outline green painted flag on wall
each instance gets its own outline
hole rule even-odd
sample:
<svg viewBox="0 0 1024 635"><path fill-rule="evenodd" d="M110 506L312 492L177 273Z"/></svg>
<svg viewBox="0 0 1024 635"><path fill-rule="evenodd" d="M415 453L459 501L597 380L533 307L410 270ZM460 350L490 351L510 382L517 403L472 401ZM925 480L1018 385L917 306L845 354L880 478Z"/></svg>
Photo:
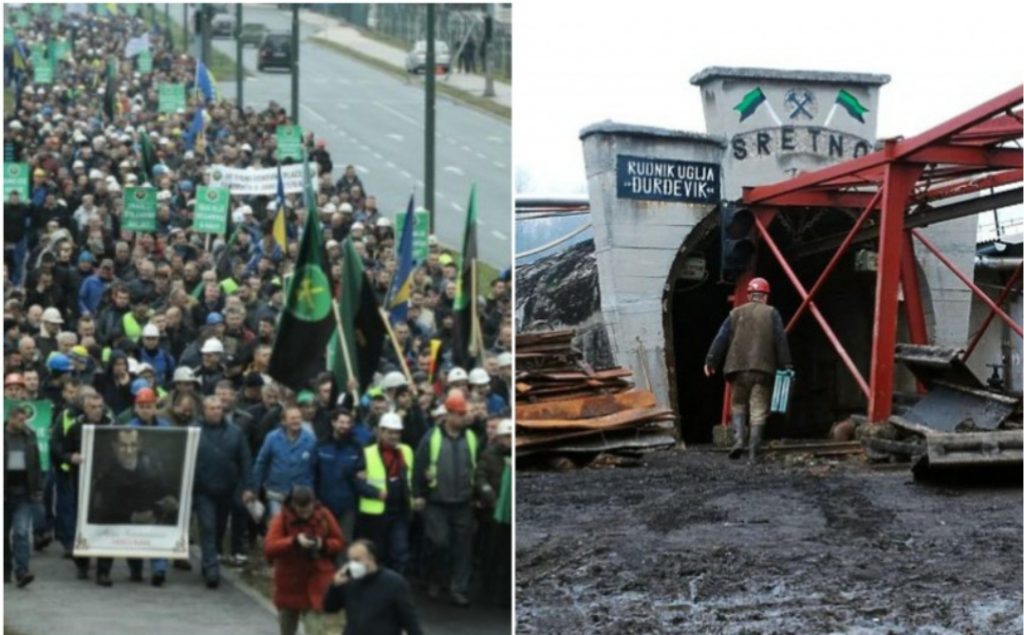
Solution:
<svg viewBox="0 0 1024 635"><path fill-rule="evenodd" d="M857 98L844 89L841 88L836 98L836 103L843 107L848 113L852 117L862 123L866 123L863 115L870 111L862 105Z"/></svg>
<svg viewBox="0 0 1024 635"><path fill-rule="evenodd" d="M767 98L760 87L756 87L744 95L742 99L733 109L739 112L741 122L755 113L758 108Z"/></svg>

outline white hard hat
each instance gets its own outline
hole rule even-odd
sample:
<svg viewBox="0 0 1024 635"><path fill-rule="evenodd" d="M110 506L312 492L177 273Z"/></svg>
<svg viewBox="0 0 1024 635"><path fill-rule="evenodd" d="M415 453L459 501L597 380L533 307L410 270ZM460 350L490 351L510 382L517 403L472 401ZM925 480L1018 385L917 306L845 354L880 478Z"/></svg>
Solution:
<svg viewBox="0 0 1024 635"><path fill-rule="evenodd" d="M147 362L142 362L138 364L137 370L137 374L140 374L148 370L150 372L155 372L153 366Z"/></svg>
<svg viewBox="0 0 1024 635"><path fill-rule="evenodd" d="M497 361L499 367L511 367L513 360L512 354L508 352L503 352L498 356Z"/></svg>
<svg viewBox="0 0 1024 635"><path fill-rule="evenodd" d="M149 323L143 328L142 333L142 337L160 337L159 328L155 324Z"/></svg>
<svg viewBox="0 0 1024 635"><path fill-rule="evenodd" d="M50 323L63 324L64 321L59 310L54 307L49 307L43 311L41 321Z"/></svg>
<svg viewBox="0 0 1024 635"><path fill-rule="evenodd" d="M474 385L488 385L490 382L490 376L483 368L473 368L469 374L469 382Z"/></svg>
<svg viewBox="0 0 1024 635"><path fill-rule="evenodd" d="M397 413L389 412L382 415L379 424L379 428L399 431L403 430L402 418Z"/></svg>
<svg viewBox="0 0 1024 635"><path fill-rule="evenodd" d="M430 414L435 417L441 417L447 414L447 410L443 404L439 404Z"/></svg>
<svg viewBox="0 0 1024 635"><path fill-rule="evenodd" d="M460 367L453 367L449 372L447 378L447 384L449 384L460 381L468 381L468 376L465 370Z"/></svg>
<svg viewBox="0 0 1024 635"><path fill-rule="evenodd" d="M128 366L128 370L130 374L135 375L139 374L139 362L135 359L131 357L127 357Z"/></svg>
<svg viewBox="0 0 1024 635"><path fill-rule="evenodd" d="M224 354L224 349L223 345L218 338L209 338L203 345L200 352L204 354L209 353Z"/></svg>
<svg viewBox="0 0 1024 635"><path fill-rule="evenodd" d="M497 427L496 432L497 435L511 435L513 432L513 423L511 419L507 418L500 420Z"/></svg>
<svg viewBox="0 0 1024 635"><path fill-rule="evenodd" d="M392 221L386 217L382 217L377 220L377 227L388 227L392 226Z"/></svg>
<svg viewBox="0 0 1024 635"><path fill-rule="evenodd" d="M344 202L338 207L338 211L345 213L353 213L353 207L349 202Z"/></svg>
<svg viewBox="0 0 1024 635"><path fill-rule="evenodd" d="M362 230L365 228L364 227L363 223L357 221L352 225L351 230Z"/></svg>
<svg viewBox="0 0 1024 635"><path fill-rule="evenodd" d="M198 379L196 378L192 369L186 366L180 366L174 371L173 378L173 382L194 382L198 383Z"/></svg>
<svg viewBox="0 0 1024 635"><path fill-rule="evenodd" d="M397 371L393 371L386 373L382 381L382 388L385 390L392 389L407 385L407 380L401 372Z"/></svg>

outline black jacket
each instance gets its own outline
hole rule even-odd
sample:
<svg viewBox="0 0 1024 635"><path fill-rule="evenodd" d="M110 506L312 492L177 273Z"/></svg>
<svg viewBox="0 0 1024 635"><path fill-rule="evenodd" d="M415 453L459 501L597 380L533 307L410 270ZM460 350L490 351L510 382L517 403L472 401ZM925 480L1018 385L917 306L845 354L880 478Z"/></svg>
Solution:
<svg viewBox="0 0 1024 635"><path fill-rule="evenodd" d="M203 421L195 468L194 489L196 493L218 496L232 495L240 490L250 480L251 458L248 442L240 429L225 421L218 425L212 425Z"/></svg>
<svg viewBox="0 0 1024 635"><path fill-rule="evenodd" d="M42 493L42 476L37 437L33 431L27 427L22 430L14 431L5 426L4 433L4 441L5 461L10 459L6 454L16 445L22 445L24 449L25 469L24 478L14 482L9 471L4 473L4 494L5 498L17 495L26 495L35 500L39 500Z"/></svg>
<svg viewBox="0 0 1024 635"><path fill-rule="evenodd" d="M347 612L344 635L400 635L403 631L409 635L421 635L423 631L420 626L409 585L398 573L386 568L381 568L359 580L352 580L341 586L330 585L323 601L324 612L333 613L343 609Z"/></svg>

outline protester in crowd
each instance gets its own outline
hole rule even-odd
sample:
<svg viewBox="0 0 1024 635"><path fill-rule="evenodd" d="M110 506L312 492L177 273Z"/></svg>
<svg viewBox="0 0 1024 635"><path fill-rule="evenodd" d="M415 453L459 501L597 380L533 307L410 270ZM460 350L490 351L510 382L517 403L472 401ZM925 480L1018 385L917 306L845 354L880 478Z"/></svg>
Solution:
<svg viewBox="0 0 1024 635"><path fill-rule="evenodd" d="M293 488L285 500L281 512L271 520L263 550L274 566L274 603L279 611L280 631L282 635L295 635L301 618L308 632L319 632L318 619L325 593L332 580L335 559L343 550L345 544L339 527L332 514L316 500L311 487L299 485Z"/></svg>
<svg viewBox="0 0 1024 635"><path fill-rule="evenodd" d="M265 488L271 517L277 516L287 495L295 486L299 485L313 487L313 474L314 456L316 452L316 440L311 431L304 428L300 409L296 405L284 408L283 426L268 434L256 460L252 473L251 490L257 492Z"/></svg>
<svg viewBox="0 0 1024 635"><path fill-rule="evenodd" d="M358 506L357 475L366 469L363 448L372 440L372 433L363 426L354 424L351 410L339 406L333 413L331 438L318 442L315 458L315 488L318 498L331 512L340 526L345 540L349 542L353 541Z"/></svg>
<svg viewBox="0 0 1024 635"><path fill-rule="evenodd" d="M22 589L34 580L34 575L29 569L32 533L32 521L36 507L42 503L43 484L38 445L35 434L26 424L28 412L27 406L15 405L7 415L5 424L4 437L5 470L4 477L4 518L5 522L4 575L5 582L11 582L12 571L18 587Z"/></svg>

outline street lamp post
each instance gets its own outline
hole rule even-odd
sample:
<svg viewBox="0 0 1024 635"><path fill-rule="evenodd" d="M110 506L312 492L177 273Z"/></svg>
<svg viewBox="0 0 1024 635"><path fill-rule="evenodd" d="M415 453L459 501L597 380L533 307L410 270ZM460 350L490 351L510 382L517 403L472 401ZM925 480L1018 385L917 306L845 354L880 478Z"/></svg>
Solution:
<svg viewBox="0 0 1024 635"><path fill-rule="evenodd" d="M240 2L236 4L236 31L235 35L236 39L236 102L239 113L241 113L244 107L243 91L242 50L243 49L241 36L243 13L243 4Z"/></svg>
<svg viewBox="0 0 1024 635"><path fill-rule="evenodd" d="M434 177L435 149L435 33L435 4L427 4L426 44L425 79L425 138L424 177L425 190L424 194L425 206L429 213L429 230L431 234L435 233Z"/></svg>
<svg viewBox="0 0 1024 635"><path fill-rule="evenodd" d="M291 92L292 92L291 109L292 121L293 125L299 125L299 66L298 62L299 52L299 31L298 8L298 4L292 4L292 49L291 53L292 63Z"/></svg>

